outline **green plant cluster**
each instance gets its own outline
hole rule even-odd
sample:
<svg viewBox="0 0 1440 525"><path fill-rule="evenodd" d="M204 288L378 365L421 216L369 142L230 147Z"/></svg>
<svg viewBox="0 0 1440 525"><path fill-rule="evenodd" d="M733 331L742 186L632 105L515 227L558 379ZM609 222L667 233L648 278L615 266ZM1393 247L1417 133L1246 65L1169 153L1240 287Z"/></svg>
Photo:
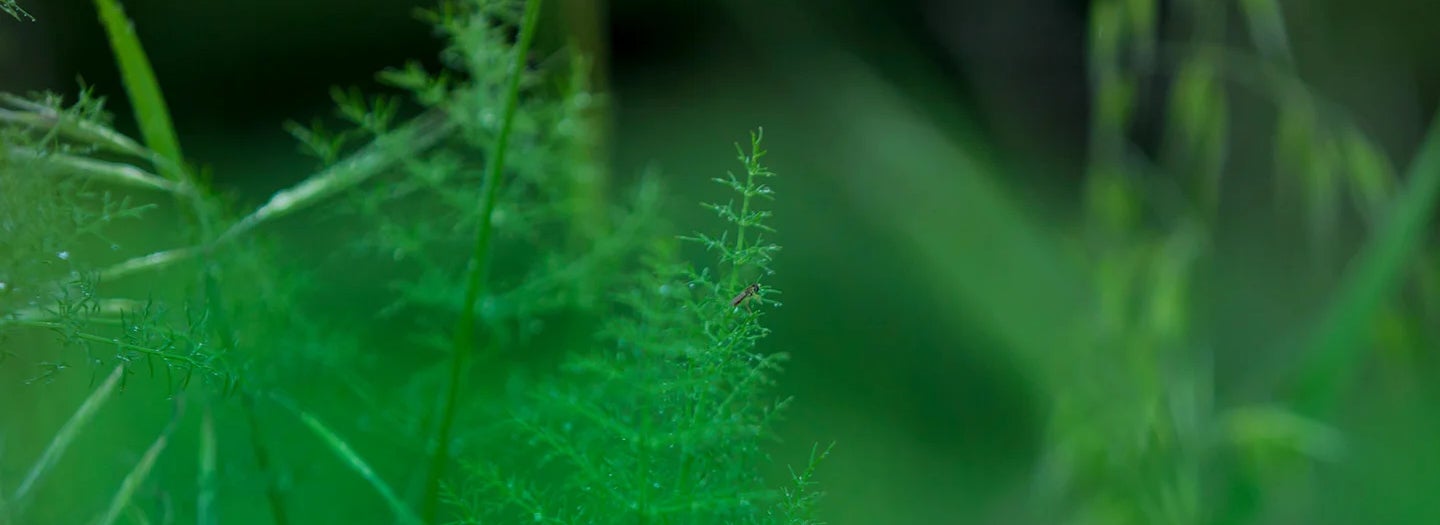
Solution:
<svg viewBox="0 0 1440 525"><path fill-rule="evenodd" d="M764 349L766 309L778 307L778 290L764 284L778 249L763 204L772 198L759 134L739 153L745 174L718 180L735 192L735 202L711 207L731 229L692 238L717 258L718 265L691 264L660 216L662 190L653 178L644 180L624 205L610 204L603 171L590 155L600 139L593 122L605 108L591 90L585 57L557 53L558 60L532 68L527 61L539 25L541 1L456 0L422 13L447 43L438 74L415 63L381 73L379 79L410 95L369 97L356 90L334 89L341 132L327 131L325 122L285 125L320 170L248 212L187 163L135 29L114 0L96 0L143 140L136 141L114 130L102 101L86 89L68 106L52 94L0 97L0 368L33 371L34 388L80 367L91 377L89 394L55 433L21 432L44 443L37 457L0 456L0 523L257 520L285 523L332 519L335 511L405 523L814 523L814 471L826 448L778 489L762 474L775 418L789 400L770 391L784 355ZM170 400L169 416L117 486L66 491L79 505L51 505L62 482L56 472L105 409L154 413L124 400L153 392ZM382 269L365 293L383 298L368 318L348 320L407 335L398 342L352 326L343 315L308 306L327 294L355 293L333 284L356 260ZM315 262L283 248L287 241L273 226L283 221L308 222L342 239L333 256ZM312 509L315 493L361 489L380 496L377 509ZM263 514L236 494L263 494ZM316 457L334 458L325 466L301 466ZM160 507L142 500L159 493Z"/></svg>
<svg viewBox="0 0 1440 525"><path fill-rule="evenodd" d="M1385 155L1345 111L1299 80L1278 1L1256 0L1228 3L1180 2L1167 12L1158 1L1096 1L1091 8L1088 58L1093 106L1082 244L1095 306L1080 322L1086 329L1049 363L1036 362L1053 392L1048 442L1037 481L1054 514L1071 523L1241 523L1256 520L1278 492L1260 488L1303 486L1314 472L1333 467L1352 451L1334 424L1362 356L1368 349L1433 347L1436 333L1422 326L1437 310L1423 297L1397 294L1403 282L1434 291L1434 270L1421 232L1436 198L1436 132L1432 129L1403 184ZM1258 95L1274 108L1272 187L1280 224L1303 224L1309 257L1320 263L1338 258L1341 226L1352 209L1369 238L1339 276L1336 293L1297 334L1277 334L1278 348L1256 349L1254 363L1264 365L1277 354L1296 363L1264 387L1271 402L1226 394L1242 385L1221 383L1215 367L1216 242L1226 213L1225 190L1239 170L1229 164L1233 146L1234 91L1242 89ZM1163 123L1162 141L1149 153L1135 142L1140 117L1158 113ZM1249 47L1233 46L1232 20L1242 20Z"/></svg>

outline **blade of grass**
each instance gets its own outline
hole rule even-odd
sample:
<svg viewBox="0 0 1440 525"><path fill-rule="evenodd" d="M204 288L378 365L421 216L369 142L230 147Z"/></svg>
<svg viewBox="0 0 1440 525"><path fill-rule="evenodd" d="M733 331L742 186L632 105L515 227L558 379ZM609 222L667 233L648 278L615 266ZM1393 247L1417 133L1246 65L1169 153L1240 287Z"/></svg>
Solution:
<svg viewBox="0 0 1440 525"><path fill-rule="evenodd" d="M97 525L113 525L124 510L128 507L135 492L141 484L146 480L156 461L167 445L170 436L178 424L184 409L183 398L177 398L175 412L171 419L158 437L147 450L140 460L125 477L106 511L91 522Z"/></svg>
<svg viewBox="0 0 1440 525"><path fill-rule="evenodd" d="M134 30L133 23L128 19L119 3L114 0L94 0L102 23L106 31L143 139L147 146L166 162L161 163L160 171L171 178L189 183L182 169L183 158L170 116L152 67Z"/></svg>
<svg viewBox="0 0 1440 525"><path fill-rule="evenodd" d="M481 204L477 238L470 261L465 297L453 334L452 356L446 394L440 412L440 419L426 483L423 511L427 523L434 523L437 514L441 483L449 456L449 437L454 418L461 378L474 337L476 302L483 293L489 257L493 213L499 192L500 172L504 170L506 152L518 104L519 82L538 22L541 0L531 0L526 3L519 35L513 52L512 63L500 130L490 151L484 179L484 200Z"/></svg>
<svg viewBox="0 0 1440 525"><path fill-rule="evenodd" d="M102 384L92 392L56 434L15 492L11 499L18 512L29 494L66 451L80 431L91 421L98 410L111 395L124 373L124 366L116 366Z"/></svg>
<svg viewBox="0 0 1440 525"><path fill-rule="evenodd" d="M1349 266L1332 300L1320 315L1302 346L1304 360L1297 399L1301 411L1313 416L1324 417L1342 393L1345 374L1359 358L1367 328L1377 312L1394 294L1410 256L1423 241L1427 226L1434 213L1437 197L1440 193L1440 114L1432 120L1424 142L1407 175L1408 186L1395 200L1387 217Z"/></svg>
<svg viewBox="0 0 1440 525"><path fill-rule="evenodd" d="M398 497L393 489L382 479L373 470L342 438L317 418L286 400L273 396L275 402L297 416L305 426L319 437L321 441L371 485L378 492L397 520L408 525L418 525L423 523L405 503Z"/></svg>
<svg viewBox="0 0 1440 525"><path fill-rule="evenodd" d="M200 433L198 491L196 506L196 524L201 525L209 525L217 522L213 509L216 496L217 475L216 470L216 438L212 410L208 403L204 408L202 416Z"/></svg>

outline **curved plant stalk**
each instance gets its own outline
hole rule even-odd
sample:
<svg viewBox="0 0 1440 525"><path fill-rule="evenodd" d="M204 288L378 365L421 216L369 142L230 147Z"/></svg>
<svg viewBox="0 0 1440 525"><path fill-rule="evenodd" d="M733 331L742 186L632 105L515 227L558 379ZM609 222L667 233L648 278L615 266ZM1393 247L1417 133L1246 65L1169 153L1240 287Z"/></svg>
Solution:
<svg viewBox="0 0 1440 525"><path fill-rule="evenodd" d="M497 199L501 173L504 169L508 143L518 105L519 82L538 23L541 0L526 1L524 14L513 56L500 130L490 151L484 179L484 193L479 212L480 223L474 248L470 261L462 312L456 322L453 334L452 355L446 393L440 412L440 420L433 446L425 488L423 510L426 522L435 523L440 492L440 485L449 456L449 441L462 377L474 339L476 303L484 291L493 226L492 220Z"/></svg>

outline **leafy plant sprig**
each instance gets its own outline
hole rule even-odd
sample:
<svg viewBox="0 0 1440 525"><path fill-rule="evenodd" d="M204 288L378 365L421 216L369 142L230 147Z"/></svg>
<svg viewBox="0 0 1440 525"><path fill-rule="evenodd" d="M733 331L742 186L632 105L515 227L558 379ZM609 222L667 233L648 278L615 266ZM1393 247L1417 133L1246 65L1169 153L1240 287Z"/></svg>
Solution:
<svg viewBox="0 0 1440 525"><path fill-rule="evenodd" d="M818 449L791 489L771 489L754 468L769 460L762 447L789 398L772 398L768 392L785 354L763 353L757 347L768 331L760 322L766 307L777 305L768 286L738 305L732 292L752 287L750 280L768 274L772 256L780 249L752 232L773 232L758 202L772 193L764 181L775 175L762 165L761 133L752 133L749 151L739 150L746 175L717 180L738 194L739 204L711 206L731 227L732 233L684 237L719 252L716 265L697 269L678 261L678 244L656 239L643 260L643 269L618 294L618 312L606 324L599 350L574 354L562 366L563 375L542 385L528 402L512 410L511 425L497 433L514 436L514 445L527 453L484 459L469 466L470 480L449 490L447 499L460 506L464 518L471 521L531 519L541 522L664 523L749 522L812 523L815 493L811 492L815 465L826 455Z"/></svg>
<svg viewBox="0 0 1440 525"><path fill-rule="evenodd" d="M35 499L32 489L93 417L96 408L137 371L164 378L178 409L100 512L98 522L112 523L124 512L144 522L135 502L184 427L180 407L193 376L219 387L201 393L199 482L194 491L196 522L216 522L217 464L234 449L218 426L237 413L249 428L248 464L264 487L273 521L291 523L295 488L284 481L293 440L274 440L273 413L340 461L330 466L360 477L399 521L439 523L450 509L461 515L514 516L554 522L578 518L707 522L719 517L772 522L779 516L801 523L813 510L812 476L819 453L788 489L769 489L755 468L767 459L762 447L787 400L767 392L785 356L758 350L767 330L759 322L779 290L760 286L779 247L767 241L770 192L758 132L740 155L746 175L718 179L740 195L738 205L710 206L733 227L706 247L719 251L718 264L697 270L679 262L675 238L657 236L658 186L647 178L632 206L606 208L585 122L600 105L587 89L586 60L575 58L562 85L545 84L545 71L525 68L528 46L539 22L539 1L455 0L428 14L450 43L442 57L449 70L433 76L413 65L381 74L384 80L411 92L425 110L405 121L399 100L338 89L331 94L350 129L337 134L291 124L286 127L322 163L319 172L275 194L248 213L232 215L183 156L155 75L128 19L113 0L97 0L143 140L120 135L87 87L75 106L64 107L56 97L0 97L0 199L16 199L0 213L0 225L20 224L15 265L0 268L0 334L50 330L63 350L78 351L95 371L112 371L53 440L19 499ZM398 295L383 315L415 324L411 340L427 347L447 331L425 324L430 317L454 321L447 359L406 375L395 396L381 396L365 373L378 349L344 337L298 308L301 284L259 228L315 208L325 214L364 218L356 246L409 265L391 285ZM602 325L602 348L564 348L560 366L525 377L514 361L487 359L507 380L505 393L457 402L473 392L469 352L501 358L566 315ZM168 197L186 221L178 225L186 245L124 259L74 257L71 246L83 237L111 244L105 225L162 206L144 198ZM417 458L408 493L392 481L392 468L367 455L368 418L386 421L384 441ZM143 301L107 295L111 282L173 268L181 289ZM323 413L307 385L333 383L369 409L363 417ZM455 485L446 471L457 457L482 456L465 468L472 489ZM0 521L35 515L0 499ZM41 362L44 380L71 366L58 359ZM107 183L132 191L124 195L88 190ZM649 259L638 273L629 264L642 251ZM575 473L563 483L548 483L555 472ZM469 259L456 260L456 247L471 248ZM524 448L541 452L533 457L508 454Z"/></svg>

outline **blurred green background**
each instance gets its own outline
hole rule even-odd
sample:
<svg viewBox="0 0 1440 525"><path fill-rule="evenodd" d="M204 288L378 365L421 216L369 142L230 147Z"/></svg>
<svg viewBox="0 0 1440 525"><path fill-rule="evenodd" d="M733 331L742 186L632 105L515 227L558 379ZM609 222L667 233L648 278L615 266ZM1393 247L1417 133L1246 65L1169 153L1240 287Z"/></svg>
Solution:
<svg viewBox="0 0 1440 525"><path fill-rule="evenodd" d="M1049 408L1061 397L1031 355L1009 348L1017 332L1041 342L1066 337L1044 320L1090 286L1069 261L1055 259L1053 268L1005 258L1028 245L992 214L974 208L976 191L998 191L1039 234L1064 246L1086 231L1084 194L1094 111L1086 65L1091 3L1047 0L612 1L551 0L544 38L598 51L612 111L609 141L611 189L623 188L647 168L658 167L673 198L668 207L685 232L708 224L710 214L695 204L715 194L708 178L735 169L731 145L754 126L763 126L777 180L778 278L785 305L771 316L768 348L794 355L778 389L796 396L774 455L779 465L800 462L814 441L838 443L819 478L827 494L821 513L830 523L1047 523L1026 514L1048 441ZM211 169L218 187L249 207L309 173L312 167L279 124L330 114L329 87L355 85L378 91L373 72L415 58L432 65L439 44L411 11L427 2L375 0L233 1L130 0L125 4L155 65L188 156ZM1283 400L1274 386L1298 358L1273 349L1313 320L1366 233L1353 213L1339 220L1332 252L1311 251L1305 228L1270 194L1272 103L1238 88L1232 92L1225 181L1218 220L1208 232L1210 273L1196 300L1207 313L1194 334L1212 353L1217 405ZM1399 171L1409 164L1440 94L1440 47L1432 35L1440 20L1438 5L1397 0L1281 2L1297 77L1346 111ZM1440 513L1426 495L1437 489L1435 416L1440 410L1424 380L1439 377L1424 341L1371 375L1353 407L1335 422L1352 441L1344 464L1313 473L1312 497L1285 499L1291 480L1270 487L1280 502L1263 518L1285 524L1291 505L1338 523L1436 523ZM110 96L122 130L132 130L115 67L89 1L45 0L22 3L39 21L0 24L0 91L74 90L76 75ZM1164 96L1141 104L1132 133L1138 149L1154 152L1163 135ZM328 232L284 229L277 229L282 245L301 251ZM337 317L365 318L347 298L342 289L332 298ZM1228 9L1233 44L1246 42L1237 9ZM966 298L979 294L1009 302L993 312ZM71 407L83 390L57 385L48 388L71 395ZM1194 2L1159 2L1163 15Z"/></svg>

